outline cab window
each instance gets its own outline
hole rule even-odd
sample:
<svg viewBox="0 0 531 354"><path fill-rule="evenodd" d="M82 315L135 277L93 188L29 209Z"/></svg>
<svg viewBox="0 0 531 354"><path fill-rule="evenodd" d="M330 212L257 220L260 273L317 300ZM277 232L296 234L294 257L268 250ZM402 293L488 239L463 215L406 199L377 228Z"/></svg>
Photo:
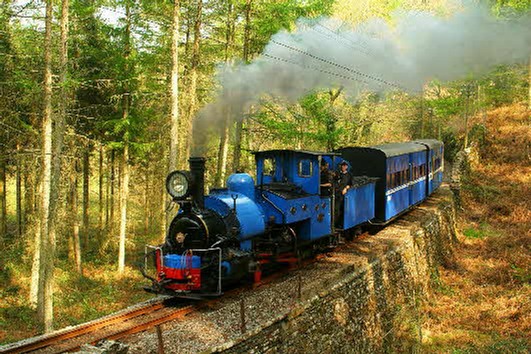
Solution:
<svg viewBox="0 0 531 354"><path fill-rule="evenodd" d="M312 168L312 164L311 160L307 159L300 159L298 165L298 175L301 177L311 177L313 173Z"/></svg>
<svg viewBox="0 0 531 354"><path fill-rule="evenodd" d="M267 158L263 160L263 175L269 176L273 176L275 173L275 159L273 158Z"/></svg>

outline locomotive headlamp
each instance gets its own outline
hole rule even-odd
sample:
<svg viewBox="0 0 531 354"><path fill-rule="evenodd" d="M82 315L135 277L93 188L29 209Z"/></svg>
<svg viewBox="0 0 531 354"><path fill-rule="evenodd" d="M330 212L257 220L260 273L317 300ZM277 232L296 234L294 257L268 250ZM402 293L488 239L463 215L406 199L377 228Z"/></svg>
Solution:
<svg viewBox="0 0 531 354"><path fill-rule="evenodd" d="M167 176L166 181L166 188L169 194L175 199L183 199L187 197L190 193L191 188L192 184L192 178L191 174L187 171L173 171Z"/></svg>

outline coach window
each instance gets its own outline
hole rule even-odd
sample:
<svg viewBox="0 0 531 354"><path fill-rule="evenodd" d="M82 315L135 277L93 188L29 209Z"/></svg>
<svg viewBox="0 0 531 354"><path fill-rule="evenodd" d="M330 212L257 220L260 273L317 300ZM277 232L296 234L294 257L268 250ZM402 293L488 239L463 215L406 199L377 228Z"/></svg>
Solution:
<svg viewBox="0 0 531 354"><path fill-rule="evenodd" d="M436 170L440 167L441 163L440 163L441 161L440 156L437 156L435 160L435 165L434 170Z"/></svg>
<svg viewBox="0 0 531 354"><path fill-rule="evenodd" d="M401 184L401 173L399 172L395 172L394 175L395 175L393 188L396 187L400 186Z"/></svg>
<svg viewBox="0 0 531 354"><path fill-rule="evenodd" d="M311 177L312 175L312 161L308 159L301 159L300 161L299 159L298 170L298 175L301 177Z"/></svg>

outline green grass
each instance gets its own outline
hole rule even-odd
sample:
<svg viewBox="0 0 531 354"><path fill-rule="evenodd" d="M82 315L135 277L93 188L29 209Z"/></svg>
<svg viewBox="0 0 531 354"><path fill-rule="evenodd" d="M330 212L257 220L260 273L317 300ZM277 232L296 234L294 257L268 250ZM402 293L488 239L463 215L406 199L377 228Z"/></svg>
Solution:
<svg viewBox="0 0 531 354"><path fill-rule="evenodd" d="M530 273L528 269L521 268L514 264L511 264L510 266L512 270L513 274L513 277L523 284L527 284L527 285L531 284L531 271Z"/></svg>
<svg viewBox="0 0 531 354"><path fill-rule="evenodd" d="M471 194L475 200L482 202L490 202L494 200L502 194L502 192L497 186L485 184L477 184L473 183L469 178L464 178L462 182L462 188ZM482 176L477 176L479 180Z"/></svg>
<svg viewBox="0 0 531 354"><path fill-rule="evenodd" d="M481 222L478 227L470 227L463 229L463 233L466 238L473 239L483 239L488 237L492 237L497 235L497 233L491 228L489 224L485 222Z"/></svg>
<svg viewBox="0 0 531 354"><path fill-rule="evenodd" d="M118 224L113 235L104 236L97 228L98 214L97 194L91 193L89 241L88 248L82 251L84 276L80 276L76 271L74 262L68 255L68 236L71 230L61 223L58 239L55 265L54 328L60 328L85 322L105 315L153 297L141 288L148 283L134 266L143 259L144 244L157 244L161 242L161 238L157 231L159 227L155 224L151 231L145 234L140 216L143 206L139 197L130 201L128 236L126 247L126 273L121 276L117 274L117 263L118 259L117 242ZM39 334L41 330L35 310L30 307L28 303L32 261L32 252L29 246L33 244L33 234L30 229L23 237L16 237L14 187L10 180L8 188L8 226L9 232L4 239L0 256L0 345ZM99 242L105 238L109 240L105 249L101 248Z"/></svg>
<svg viewBox="0 0 531 354"><path fill-rule="evenodd" d="M522 339L497 339L491 343L480 346L472 345L462 348L456 348L451 351L452 354L474 354L478 353L491 354L520 354L518 353L526 354L530 352L531 348L526 340Z"/></svg>

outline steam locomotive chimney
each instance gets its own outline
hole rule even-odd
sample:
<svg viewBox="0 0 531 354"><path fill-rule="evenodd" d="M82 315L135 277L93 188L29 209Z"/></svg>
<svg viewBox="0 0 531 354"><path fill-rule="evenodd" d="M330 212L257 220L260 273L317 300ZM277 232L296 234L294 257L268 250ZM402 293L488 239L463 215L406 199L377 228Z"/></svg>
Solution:
<svg viewBox="0 0 531 354"><path fill-rule="evenodd" d="M204 185L205 163L206 159L202 157L191 157L189 160L189 164L191 173L194 179L194 189L191 196L193 200L199 208L204 208L204 197L205 189Z"/></svg>

